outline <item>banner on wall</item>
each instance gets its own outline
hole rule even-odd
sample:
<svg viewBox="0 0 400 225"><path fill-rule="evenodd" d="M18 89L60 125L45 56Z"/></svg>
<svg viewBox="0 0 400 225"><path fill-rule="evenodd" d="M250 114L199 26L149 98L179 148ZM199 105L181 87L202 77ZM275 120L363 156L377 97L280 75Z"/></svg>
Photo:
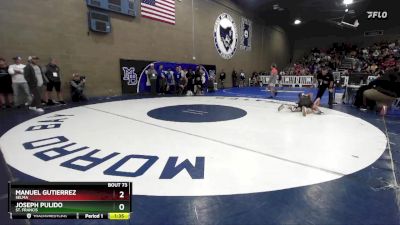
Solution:
<svg viewBox="0 0 400 225"><path fill-rule="evenodd" d="M137 93L138 86L139 82L139 77L144 68L145 68L152 62L150 61L138 60L134 60L120 59L120 64L121 82L122 94L133 94Z"/></svg>
<svg viewBox="0 0 400 225"><path fill-rule="evenodd" d="M197 64L182 63L168 62L159 62L140 60L132 60L120 59L122 92L124 94L129 94L150 92L150 87L146 86L147 80L146 71L153 62L159 78L161 73L160 68L161 64L164 70L173 72L174 77L177 82L180 78L181 74L176 71L177 67L180 66L184 70L190 70L195 71ZM216 65L200 65L205 72L206 78L206 82L208 81L210 73L215 75L216 69Z"/></svg>
<svg viewBox="0 0 400 225"><path fill-rule="evenodd" d="M235 21L230 15L226 13L222 13L217 19L214 26L214 43L217 50L220 56L225 59L231 59L234 55L236 51L238 44L238 32Z"/></svg>
<svg viewBox="0 0 400 225"><path fill-rule="evenodd" d="M211 77L214 78L216 77L216 66L214 65L202 65L208 73L208 77L211 78Z"/></svg>
<svg viewBox="0 0 400 225"><path fill-rule="evenodd" d="M246 18L242 17L241 20L241 39L240 46L241 50L250 51L251 51L252 43L251 44L252 34L252 21Z"/></svg>

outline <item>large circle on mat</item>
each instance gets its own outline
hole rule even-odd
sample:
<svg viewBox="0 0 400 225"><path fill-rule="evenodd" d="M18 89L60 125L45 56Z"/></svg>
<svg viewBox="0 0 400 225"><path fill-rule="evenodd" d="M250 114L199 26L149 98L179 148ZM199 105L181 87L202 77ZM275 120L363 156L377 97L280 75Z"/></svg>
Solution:
<svg viewBox="0 0 400 225"><path fill-rule="evenodd" d="M240 118L246 115L248 113L242 109L229 106L217 105L195 104L190 104L188 105L180 105L170 106L154 109L147 113L150 117L161 120L179 122L189 122L193 123L208 122L214 122L232 120Z"/></svg>
<svg viewBox="0 0 400 225"><path fill-rule="evenodd" d="M374 163L384 152L387 140L382 131L368 122L348 114L328 109L322 109L325 114L304 116L286 109L278 112L279 103L262 99L196 96L190 97L151 98L119 101L88 105L66 109L42 115L24 122L12 128L0 138L0 148L8 165L25 174L46 181L57 181L72 182L125 181L132 182L133 195L168 196L201 196L243 194L281 190L331 181L356 172ZM188 111L189 122L181 122L183 111ZM161 119L148 112L157 112ZM175 113L174 117L166 115Z"/></svg>

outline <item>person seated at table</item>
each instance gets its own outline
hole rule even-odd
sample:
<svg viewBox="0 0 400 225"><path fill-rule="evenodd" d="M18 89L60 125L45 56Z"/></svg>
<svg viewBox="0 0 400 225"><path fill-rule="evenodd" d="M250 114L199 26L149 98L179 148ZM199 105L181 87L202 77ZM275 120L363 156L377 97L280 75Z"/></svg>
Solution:
<svg viewBox="0 0 400 225"><path fill-rule="evenodd" d="M400 75L398 70L396 71L389 71L383 76L371 82L369 85L371 88L363 91L363 105L361 106L361 110L366 111L367 109L367 101L370 100L376 102L377 109L380 111L380 115L384 116L387 112L387 109L391 107L392 103L395 99L400 97Z"/></svg>
<svg viewBox="0 0 400 225"><path fill-rule="evenodd" d="M375 102L370 100L366 100L364 104L363 95L364 91L365 91L372 88L375 81L376 80L372 81L367 85L363 85L359 87L354 98L353 106L357 107L358 108L363 111L366 111L367 108L371 108L371 109L375 107ZM345 98L343 94L343 104Z"/></svg>

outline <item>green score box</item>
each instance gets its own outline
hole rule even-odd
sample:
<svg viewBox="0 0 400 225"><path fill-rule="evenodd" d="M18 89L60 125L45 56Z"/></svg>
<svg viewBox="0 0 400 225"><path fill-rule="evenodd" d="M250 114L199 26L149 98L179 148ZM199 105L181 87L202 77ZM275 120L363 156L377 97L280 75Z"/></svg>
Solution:
<svg viewBox="0 0 400 225"><path fill-rule="evenodd" d="M75 201L53 202L33 202L11 201L11 212L18 213L62 213L85 212L116 212L127 213L131 212L130 202L124 201Z"/></svg>

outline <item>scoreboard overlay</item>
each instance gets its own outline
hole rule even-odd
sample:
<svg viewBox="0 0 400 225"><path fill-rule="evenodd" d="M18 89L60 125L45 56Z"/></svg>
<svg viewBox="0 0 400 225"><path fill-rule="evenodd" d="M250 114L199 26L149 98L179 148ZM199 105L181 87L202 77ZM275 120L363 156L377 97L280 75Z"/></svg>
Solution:
<svg viewBox="0 0 400 225"><path fill-rule="evenodd" d="M33 183L9 182L8 195L9 199L8 210L11 219L99 219L122 220L129 220L132 212L131 202L132 186L130 182L67 182Z"/></svg>

